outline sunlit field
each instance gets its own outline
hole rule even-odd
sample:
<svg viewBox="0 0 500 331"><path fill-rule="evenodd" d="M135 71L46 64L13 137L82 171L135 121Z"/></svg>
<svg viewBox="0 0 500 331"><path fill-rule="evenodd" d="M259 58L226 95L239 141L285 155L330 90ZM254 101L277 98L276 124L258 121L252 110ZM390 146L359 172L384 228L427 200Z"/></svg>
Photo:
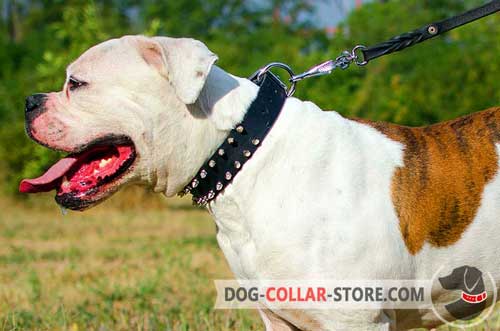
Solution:
<svg viewBox="0 0 500 331"><path fill-rule="evenodd" d="M251 311L214 311L215 288L212 279L232 277L215 238L215 227L206 211L192 207L188 199L167 200L128 191L125 201L135 201L135 205L127 205L118 198L83 213L69 212L65 217L52 201L50 194L42 206L38 201L28 204L0 201L1 214L0 277L0 330L233 330L260 330L258 313Z"/></svg>
<svg viewBox="0 0 500 331"><path fill-rule="evenodd" d="M23 202L12 200L1 200L0 231L1 236L0 253L0 330L215 330L264 330L257 312L244 310L213 310L215 296L214 279L231 278L231 274L215 238L215 225L206 211L191 206L189 199L167 200L159 196L146 195L141 190L130 190L93 209L83 213L69 212L65 217L52 200L51 194ZM500 330L500 314L496 313L488 323L470 330ZM449 330L444 326L438 330Z"/></svg>

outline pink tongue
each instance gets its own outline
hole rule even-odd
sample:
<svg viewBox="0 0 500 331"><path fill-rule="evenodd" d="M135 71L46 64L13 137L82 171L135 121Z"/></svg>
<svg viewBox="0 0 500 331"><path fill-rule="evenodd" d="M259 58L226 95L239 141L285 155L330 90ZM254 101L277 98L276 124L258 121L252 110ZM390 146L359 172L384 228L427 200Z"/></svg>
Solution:
<svg viewBox="0 0 500 331"><path fill-rule="evenodd" d="M47 192L53 189L57 188L59 179L64 176L77 161L77 158L73 157L68 157L60 160L49 169L41 176L37 178L33 179L23 179L19 186L19 191L22 193L30 193Z"/></svg>

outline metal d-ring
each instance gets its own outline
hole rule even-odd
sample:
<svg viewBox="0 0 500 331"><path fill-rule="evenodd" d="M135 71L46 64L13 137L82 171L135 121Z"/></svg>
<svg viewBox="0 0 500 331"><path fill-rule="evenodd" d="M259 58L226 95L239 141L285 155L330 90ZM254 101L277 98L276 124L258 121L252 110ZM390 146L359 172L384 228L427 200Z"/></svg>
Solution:
<svg viewBox="0 0 500 331"><path fill-rule="evenodd" d="M283 63L277 62L272 62L261 68L250 77L250 80L255 81L260 81L263 75L271 69L271 68L276 67L283 69L288 72L291 78L294 77L294 73L291 68L287 65ZM294 81L290 81L290 86L286 92L288 97L292 96L295 91L296 87L296 82Z"/></svg>
<svg viewBox="0 0 500 331"><path fill-rule="evenodd" d="M359 66L363 66L367 64L369 62L365 60L364 59L364 55L362 61L360 61L360 57L355 53L359 50L361 50L361 51L366 49L366 46L362 45L356 45L351 51L351 55L354 62L356 64Z"/></svg>

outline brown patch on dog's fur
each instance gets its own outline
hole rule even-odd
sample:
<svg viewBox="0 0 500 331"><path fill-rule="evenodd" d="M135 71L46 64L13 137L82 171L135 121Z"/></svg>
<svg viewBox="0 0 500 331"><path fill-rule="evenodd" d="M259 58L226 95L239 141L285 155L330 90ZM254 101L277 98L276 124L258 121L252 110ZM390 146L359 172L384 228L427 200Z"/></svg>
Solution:
<svg viewBox="0 0 500 331"><path fill-rule="evenodd" d="M496 174L498 166L497 154L495 143L500 142L500 106L453 120L425 127L409 127L392 124L355 119L376 129L392 139L404 144L404 166L397 169L392 180L392 198L399 221L403 239L410 253L415 254L421 249L425 241L435 246L447 246L456 242L473 219L480 205L484 187Z"/></svg>

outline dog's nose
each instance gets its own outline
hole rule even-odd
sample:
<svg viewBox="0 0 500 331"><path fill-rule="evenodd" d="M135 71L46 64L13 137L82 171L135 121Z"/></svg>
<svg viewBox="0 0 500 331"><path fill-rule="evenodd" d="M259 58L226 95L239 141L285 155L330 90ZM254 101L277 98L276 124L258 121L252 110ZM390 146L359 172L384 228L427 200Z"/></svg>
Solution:
<svg viewBox="0 0 500 331"><path fill-rule="evenodd" d="M26 98L25 108L25 112L28 113L40 107L46 98L46 95L41 93L37 93L39 94L34 94Z"/></svg>

